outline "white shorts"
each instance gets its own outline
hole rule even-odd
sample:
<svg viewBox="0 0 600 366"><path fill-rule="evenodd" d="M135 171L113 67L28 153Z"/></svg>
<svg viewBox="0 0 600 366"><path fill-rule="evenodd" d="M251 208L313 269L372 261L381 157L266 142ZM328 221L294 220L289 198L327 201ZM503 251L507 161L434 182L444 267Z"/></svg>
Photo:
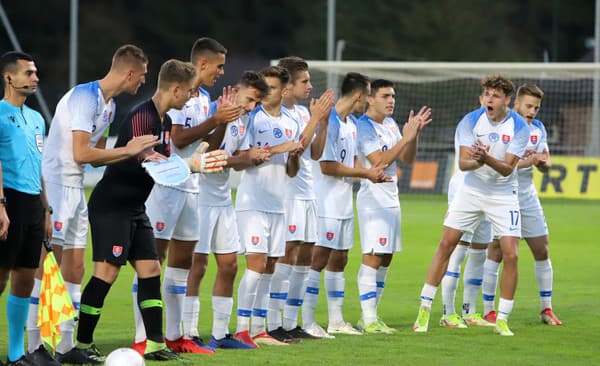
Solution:
<svg viewBox="0 0 600 366"><path fill-rule="evenodd" d="M317 238L317 225L316 202L315 200L286 200L286 218L287 224L286 237L286 241L298 241L310 243L315 243Z"/></svg>
<svg viewBox="0 0 600 366"><path fill-rule="evenodd" d="M354 218L344 219L339 219L322 217L318 217L318 236L315 245L337 250L348 250L353 247L354 239Z"/></svg>
<svg viewBox="0 0 600 366"><path fill-rule="evenodd" d="M84 189L65 186L49 182L45 182L45 191L48 204L53 208L52 221L52 244L62 246L64 250L79 248L84 248L87 246L88 232L88 210L85 198Z"/></svg>
<svg viewBox="0 0 600 366"><path fill-rule="evenodd" d="M255 253L262 254L267 254L268 257L283 257L285 254L285 214L256 211L236 211L237 221L240 240L241 245L247 254Z"/></svg>
<svg viewBox="0 0 600 366"><path fill-rule="evenodd" d="M367 254L390 254L402 251L401 238L401 211L400 207L389 207L391 208L370 209L358 210L358 214L362 253Z"/></svg>
<svg viewBox="0 0 600 366"><path fill-rule="evenodd" d="M519 195L519 203L521 215L521 238L532 238L545 236L549 234L544 213L536 191L531 192L521 193Z"/></svg>
<svg viewBox="0 0 600 366"><path fill-rule="evenodd" d="M450 205L444 221L444 225L467 233L474 233L477 226L484 217L489 219L492 226L494 235L500 237L506 236L519 237L521 236L520 214L517 193L502 195L489 195L473 190L465 189L464 184L457 192Z"/></svg>
<svg viewBox="0 0 600 366"><path fill-rule="evenodd" d="M159 239L168 240L173 239L183 241L196 241L200 238L200 233L198 225L199 220L198 199L198 194L186 192L172 188L155 184L146 202L146 212L152 224L155 238Z"/></svg>
<svg viewBox="0 0 600 366"><path fill-rule="evenodd" d="M237 253L241 250L237 226L236 213L232 205L228 206L199 206L200 218L198 223L200 234L200 238L195 248L195 253L206 254L212 253L219 254Z"/></svg>
<svg viewBox="0 0 600 366"><path fill-rule="evenodd" d="M490 244L494 238L492 230L492 225L488 218L483 217L475 229L474 233L464 233L460 240L464 242L470 243L485 244Z"/></svg>

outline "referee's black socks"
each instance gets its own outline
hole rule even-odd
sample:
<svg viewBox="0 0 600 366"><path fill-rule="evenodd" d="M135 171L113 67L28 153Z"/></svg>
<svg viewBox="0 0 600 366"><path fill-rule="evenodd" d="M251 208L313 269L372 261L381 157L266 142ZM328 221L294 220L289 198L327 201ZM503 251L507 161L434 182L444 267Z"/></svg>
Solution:
<svg viewBox="0 0 600 366"><path fill-rule="evenodd" d="M137 298L147 337L147 339L158 343L163 343L164 341L162 326L162 322L163 304L161 298L160 276L151 277L143 279L138 277L138 293Z"/></svg>
<svg viewBox="0 0 600 366"><path fill-rule="evenodd" d="M101 313L105 298L110 290L111 284L93 276L85 287L82 293L81 298L79 316L79 322L77 334L77 341L82 344L89 344L93 343L93 334Z"/></svg>

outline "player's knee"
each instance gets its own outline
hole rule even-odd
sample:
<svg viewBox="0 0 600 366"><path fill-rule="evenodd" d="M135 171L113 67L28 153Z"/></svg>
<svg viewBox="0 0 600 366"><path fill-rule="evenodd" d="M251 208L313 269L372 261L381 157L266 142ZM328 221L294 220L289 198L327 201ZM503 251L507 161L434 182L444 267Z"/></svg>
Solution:
<svg viewBox="0 0 600 366"><path fill-rule="evenodd" d="M504 264L505 266L510 265L516 266L518 261L518 253L515 251L510 251L510 252L502 254L502 259L504 262Z"/></svg>
<svg viewBox="0 0 600 366"><path fill-rule="evenodd" d="M237 261L233 261L233 262L224 263L219 265L218 271L219 275L225 277L229 278L233 278L237 274L238 266Z"/></svg>

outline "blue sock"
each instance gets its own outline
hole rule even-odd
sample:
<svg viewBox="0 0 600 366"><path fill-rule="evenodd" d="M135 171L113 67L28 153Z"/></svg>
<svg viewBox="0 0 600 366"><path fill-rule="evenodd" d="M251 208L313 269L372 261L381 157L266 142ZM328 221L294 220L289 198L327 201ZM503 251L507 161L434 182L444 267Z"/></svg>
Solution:
<svg viewBox="0 0 600 366"><path fill-rule="evenodd" d="M9 294L7 298L7 303L6 310L8 322L8 333L9 337L8 342L9 349L8 350L8 357L9 361L15 361L21 358L25 354L24 349L24 331L28 315L29 305L29 298L23 298L12 295L14 294Z"/></svg>

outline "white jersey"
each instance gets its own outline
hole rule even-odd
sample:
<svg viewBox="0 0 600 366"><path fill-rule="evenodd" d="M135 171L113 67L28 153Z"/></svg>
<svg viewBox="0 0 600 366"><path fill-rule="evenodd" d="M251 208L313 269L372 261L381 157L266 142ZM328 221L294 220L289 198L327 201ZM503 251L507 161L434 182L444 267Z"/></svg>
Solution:
<svg viewBox="0 0 600 366"><path fill-rule="evenodd" d="M521 157L524 152L529 140L529 129L524 119L511 109L505 119L500 122L493 122L488 119L485 108L480 108L466 115L458 125L456 135L459 145L470 147L476 144L478 140L489 147L489 155L497 159L504 160L505 154L509 153ZM464 188L473 189L486 194L509 194L517 191L518 186L516 168L509 176L503 176L488 165L484 165L478 169L467 171L464 178Z"/></svg>
<svg viewBox="0 0 600 366"><path fill-rule="evenodd" d="M317 195L318 213L318 217L341 219L353 218L353 197L352 193L353 181L353 177L337 177L321 174L315 183L315 191ZM341 119L335 108L332 108L329 118L327 135L327 139L323 153L319 161L336 161L349 167L354 168L354 160L357 153L356 140L356 132L355 119L351 114L344 120Z"/></svg>
<svg viewBox="0 0 600 366"><path fill-rule="evenodd" d="M287 191L286 195L287 199L292 199L311 200L316 198L313 187L313 166L311 156L311 147L310 142L299 160L301 160L300 169L295 177L290 178L288 186L286 185ZM294 105L294 109L287 109L297 123L298 137L306 127L310 119L310 112L306 107L299 105Z"/></svg>
<svg viewBox="0 0 600 366"><path fill-rule="evenodd" d="M221 173L207 174L199 174L199 183L201 188L199 192L198 201L200 206L228 206L232 205L231 194L231 188L228 182L230 174L230 168L225 168ZM238 119L227 124L223 140L219 148L225 151L228 156L232 156L237 151L249 150L248 137L248 131L249 115L243 115Z"/></svg>
<svg viewBox="0 0 600 366"><path fill-rule="evenodd" d="M284 213L285 186L288 182L286 172L288 153L273 154L269 160L257 166L244 170L237 192L236 201L236 211L246 211L251 210L272 213ZM298 138L297 133L291 129L296 123L286 110L282 109L279 116L270 116L261 105L250 114L250 121L248 125L248 142L250 147L256 146L261 147L269 146L273 147Z"/></svg>
<svg viewBox="0 0 600 366"><path fill-rule="evenodd" d="M533 150L537 153L541 153L544 151L550 151L547 142L547 133L545 128L541 121L537 120L533 120L531 124L529 124L530 135L526 150ZM517 169L518 178L519 193L535 190L533 182L533 171L534 167L532 166L525 168Z"/></svg>
<svg viewBox="0 0 600 366"><path fill-rule="evenodd" d="M53 118L48 137L45 143L42 165L43 176L45 181L65 186L77 188L84 188L83 181L84 169L82 165L75 163L73 155L73 131L83 131L90 134L89 146L94 147L114 120L115 104L112 98L105 104L103 92L97 80L88 83L75 86L62 97L57 105L55 114Z"/></svg>
<svg viewBox="0 0 600 366"><path fill-rule="evenodd" d="M182 110L172 109L167 112L171 119L173 125L181 125L185 128L189 128L197 126L205 121L216 112L216 103L211 103L209 93L203 89L199 87L199 95L188 100ZM198 193L200 189L198 174L193 174L190 178L178 185L171 187L182 191L193 193ZM198 140L181 149L177 148L171 139L171 152L183 158L189 158L202 141Z"/></svg>
<svg viewBox="0 0 600 366"><path fill-rule="evenodd" d="M455 152L454 161L454 170L449 182L448 193L448 204L449 206L459 188L463 184L466 171L462 171L459 167L460 153L460 145L458 141L457 134L458 130L455 130L454 141Z"/></svg>
<svg viewBox="0 0 600 366"><path fill-rule="evenodd" d="M392 118L386 117L381 124L369 118L365 113L358 121L356 125L358 138L357 140L358 150L358 155L362 165L369 169L372 165L367 156L376 151L380 151L384 152L396 145L403 138L396 123ZM367 179L361 179L361 185L357 197L357 207L361 209L371 209L395 207L399 207L399 202L397 182L397 165L395 159L389 166L385 168L385 173L392 178L393 182L374 183Z"/></svg>

